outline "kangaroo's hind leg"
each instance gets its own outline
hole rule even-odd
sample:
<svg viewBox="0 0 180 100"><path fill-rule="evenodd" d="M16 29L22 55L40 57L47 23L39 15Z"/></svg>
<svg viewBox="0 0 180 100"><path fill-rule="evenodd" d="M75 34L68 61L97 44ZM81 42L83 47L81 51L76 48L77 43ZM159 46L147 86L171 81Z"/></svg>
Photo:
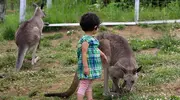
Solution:
<svg viewBox="0 0 180 100"><path fill-rule="evenodd" d="M37 43L34 48L33 51L32 56L32 60L31 64L34 65L39 59L38 55L36 58L36 53L39 43Z"/></svg>
<svg viewBox="0 0 180 100"><path fill-rule="evenodd" d="M19 71L22 66L24 59L26 53L28 49L28 47L18 47L18 57L16 63L16 71Z"/></svg>

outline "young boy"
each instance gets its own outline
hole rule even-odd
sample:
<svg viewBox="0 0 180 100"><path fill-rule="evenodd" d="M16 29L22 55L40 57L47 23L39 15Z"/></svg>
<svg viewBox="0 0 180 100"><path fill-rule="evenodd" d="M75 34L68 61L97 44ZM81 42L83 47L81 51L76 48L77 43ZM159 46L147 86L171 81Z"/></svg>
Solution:
<svg viewBox="0 0 180 100"><path fill-rule="evenodd" d="M77 55L78 57L78 70L77 68L78 77L80 81L77 93L77 99L79 100L83 100L85 94L88 100L93 100L92 93L92 84L93 80L101 77L102 67L101 56L106 62L107 60L107 58L103 52L99 49L98 50L99 42L99 41L93 37L97 32L97 30L100 24L100 22L99 18L96 14L92 13L87 13L82 16L80 21L80 25L82 29L85 33L86 34L82 36L78 43Z"/></svg>

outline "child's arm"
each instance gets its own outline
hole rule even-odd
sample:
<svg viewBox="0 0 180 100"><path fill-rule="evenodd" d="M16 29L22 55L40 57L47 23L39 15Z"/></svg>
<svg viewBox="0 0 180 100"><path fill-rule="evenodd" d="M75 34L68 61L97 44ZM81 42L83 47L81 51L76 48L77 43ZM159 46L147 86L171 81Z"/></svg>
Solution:
<svg viewBox="0 0 180 100"><path fill-rule="evenodd" d="M82 45L82 61L84 68L84 74L87 75L89 74L89 70L87 60L87 51L89 46L88 42L83 42Z"/></svg>
<svg viewBox="0 0 180 100"><path fill-rule="evenodd" d="M100 55L103 59L104 61L102 62L108 62L107 56L99 49L100 53Z"/></svg>

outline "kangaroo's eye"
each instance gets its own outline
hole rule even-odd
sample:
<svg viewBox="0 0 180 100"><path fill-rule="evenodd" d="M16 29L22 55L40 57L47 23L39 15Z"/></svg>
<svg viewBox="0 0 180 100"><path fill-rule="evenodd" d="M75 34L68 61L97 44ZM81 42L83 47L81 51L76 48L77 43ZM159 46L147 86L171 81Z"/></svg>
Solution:
<svg viewBox="0 0 180 100"><path fill-rule="evenodd" d="M134 81L131 81L131 83L134 83Z"/></svg>

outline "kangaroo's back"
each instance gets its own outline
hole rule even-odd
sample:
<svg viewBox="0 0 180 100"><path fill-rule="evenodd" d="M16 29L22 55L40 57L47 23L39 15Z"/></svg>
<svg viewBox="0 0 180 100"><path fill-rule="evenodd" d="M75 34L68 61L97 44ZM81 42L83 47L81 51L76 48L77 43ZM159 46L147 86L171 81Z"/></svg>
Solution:
<svg viewBox="0 0 180 100"><path fill-rule="evenodd" d="M26 21L20 25L20 26L16 33L15 40L16 43L18 47L22 47L26 46L30 47L34 45L38 42L39 42L41 34L40 30L35 23L36 22L34 22L30 20Z"/></svg>
<svg viewBox="0 0 180 100"><path fill-rule="evenodd" d="M102 33L98 35L97 38L100 42L100 46L99 48L103 51L108 47L104 48L103 46L105 45L101 45L101 42L105 41L103 40L108 40L110 43L110 45L109 45L111 50L109 51L111 55L110 60L111 58L111 60L110 64L113 65L120 59L126 57L126 58L129 57L129 58L134 56L133 53L133 52L129 45L127 40L121 36L114 34L106 33Z"/></svg>

